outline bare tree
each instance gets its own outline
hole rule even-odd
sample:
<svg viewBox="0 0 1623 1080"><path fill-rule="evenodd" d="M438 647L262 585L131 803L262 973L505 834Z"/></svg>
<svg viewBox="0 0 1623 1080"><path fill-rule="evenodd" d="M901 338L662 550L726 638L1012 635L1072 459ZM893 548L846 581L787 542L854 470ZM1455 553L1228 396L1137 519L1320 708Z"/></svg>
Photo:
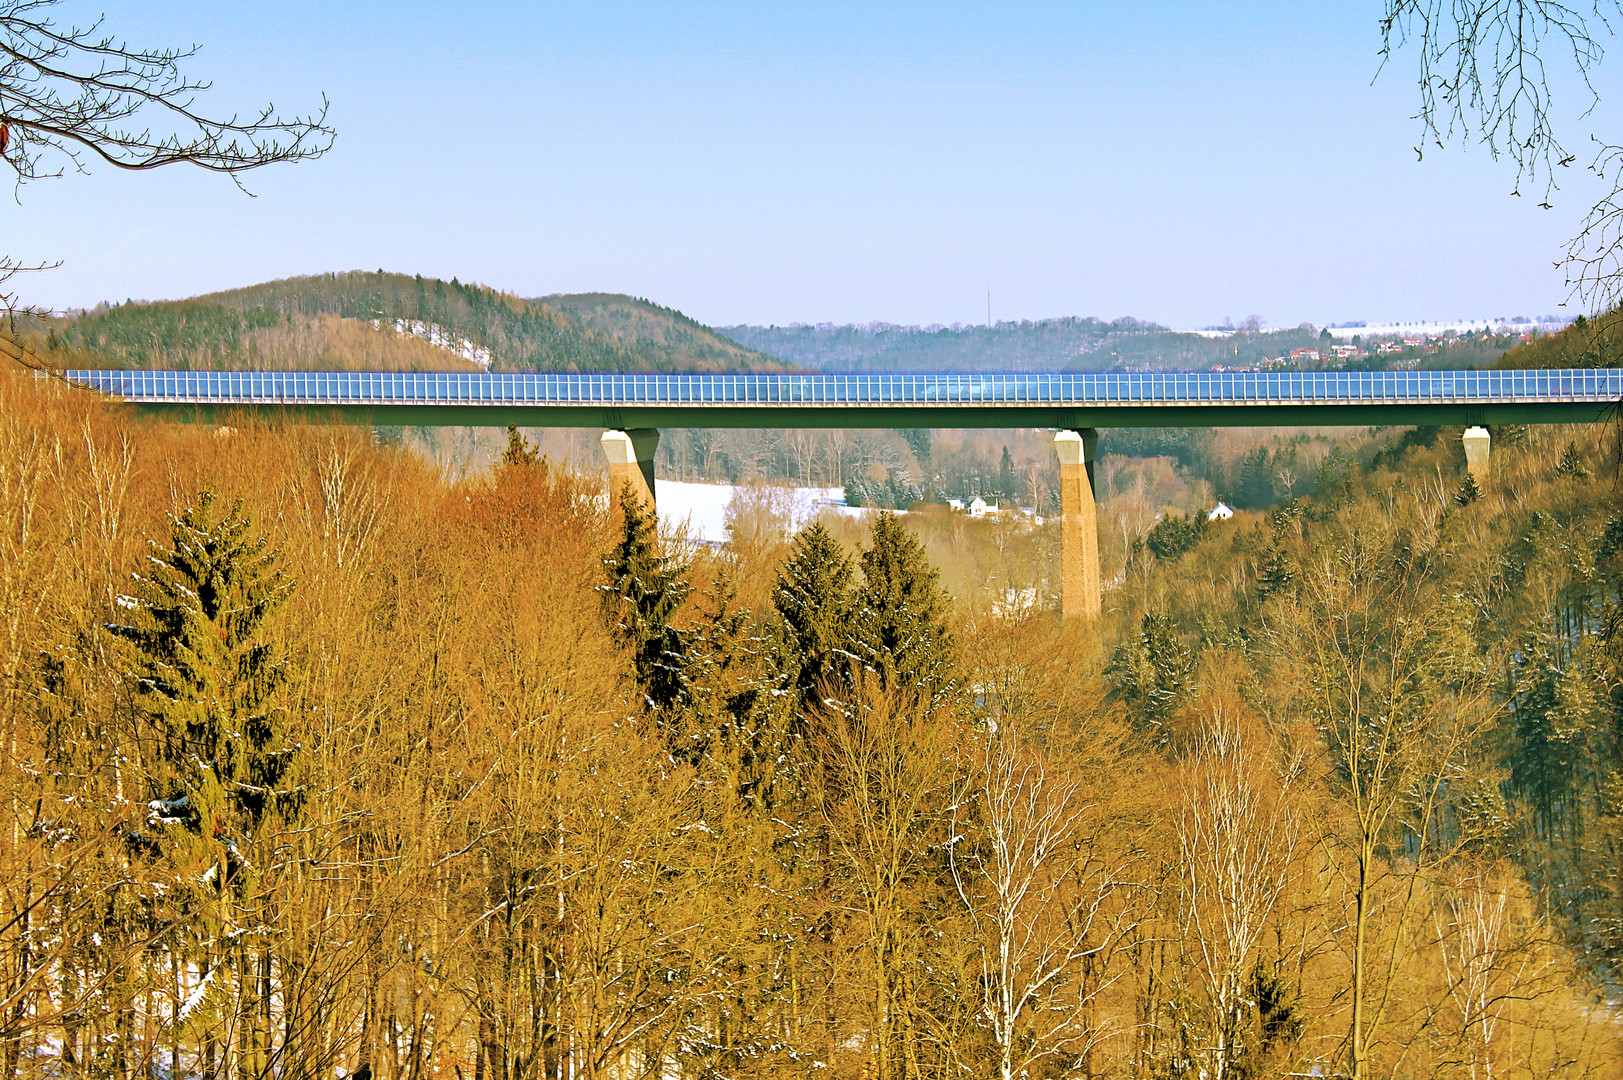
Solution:
<svg viewBox="0 0 1623 1080"><path fill-rule="evenodd" d="M62 175L69 166L82 173L96 160L127 170L145 170L173 164L186 164L233 176L268 165L316 158L330 149L335 132L326 123L327 101L314 113L284 119L270 104L250 115L216 118L198 110L197 99L211 84L191 77L184 69L199 48L138 48L107 32L100 18L86 27L57 25L49 15L58 0L0 0L0 156L19 186L31 180ZM0 289L15 272L48 268L0 256ZM9 318L20 309L14 292L0 290L0 309Z"/></svg>
<svg viewBox="0 0 1623 1080"><path fill-rule="evenodd" d="M8 283L19 274L54 268L59 263L41 263L27 264L5 255L0 255L0 313L6 314L6 330L15 333L15 315L20 314L38 314L35 309L20 302L20 296ZM5 336L0 336L0 353L31 367L31 350Z"/></svg>
<svg viewBox="0 0 1623 1080"><path fill-rule="evenodd" d="M1490 1080L1495 1074L1496 1060L1505 1056L1501 1029L1511 1025L1509 1015L1519 1003L1534 1001L1559 987L1567 973L1557 968L1546 936L1523 893L1518 873L1510 866L1481 867L1464 864L1445 876L1431 916L1449 998L1457 1011L1462 1055L1466 1057L1471 1080Z"/></svg>
<svg viewBox="0 0 1623 1080"><path fill-rule="evenodd" d="M1209 1076L1223 1080L1240 1050L1248 977L1257 961L1259 945L1289 882L1301 820L1292 798L1294 771L1286 768L1282 777L1267 776L1273 763L1261 743L1268 736L1242 719L1238 702L1218 698L1210 703L1206 724L1184 782L1177 831L1185 910L1199 958L1196 975L1204 982L1211 1015Z"/></svg>
<svg viewBox="0 0 1623 1080"><path fill-rule="evenodd" d="M1087 975L1112 936L1104 910L1119 877L1090 835L1099 815L1074 777L1049 770L1042 754L1010 726L990 721L979 735L977 768L960 780L954 801L954 835L948 849L954 884L972 925L980 965L981 1015L993 1034L1001 1080L1028 1075L1053 1058L1085 1059L1102 1034L1091 1021L1093 1002L1105 985Z"/></svg>
<svg viewBox="0 0 1623 1080"><path fill-rule="evenodd" d="M1438 593L1423 537L1405 531L1399 522L1359 521L1302 560L1298 588L1275 613L1272 626L1281 684L1321 734L1349 814L1344 834L1325 836L1353 904L1348 946L1351 1014L1346 1063L1355 1080L1369 1076L1371 1044L1390 1011L1392 974L1402 954L1423 871L1473 838L1450 808L1451 794L1464 789L1474 748L1493 716L1483 674L1487 669L1462 631L1469 617L1461 599ZM1372 934L1383 923L1394 931L1378 945Z"/></svg>
<svg viewBox="0 0 1623 1080"><path fill-rule="evenodd" d="M960 738L950 711L933 709L916 694L886 691L873 679L863 679L849 702L830 698L809 716L806 748L809 803L825 849L827 893L833 935L850 942L854 970L863 984L867 1065L876 1080L900 1080L917 1076L921 1036L912 977L928 931L921 918L921 902L933 886L929 853L940 843L954 786L955 747Z"/></svg>

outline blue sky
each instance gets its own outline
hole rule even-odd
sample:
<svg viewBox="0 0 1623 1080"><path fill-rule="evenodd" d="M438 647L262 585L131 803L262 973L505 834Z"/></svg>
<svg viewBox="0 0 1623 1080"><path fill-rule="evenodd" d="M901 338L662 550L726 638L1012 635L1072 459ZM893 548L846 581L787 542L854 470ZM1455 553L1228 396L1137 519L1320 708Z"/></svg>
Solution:
<svg viewBox="0 0 1623 1080"><path fill-rule="evenodd" d="M216 83L205 102L219 113L264 104L299 112L328 94L339 141L326 159L250 175L251 200L222 177L179 169L129 175L107 168L28 185L0 213L10 254L65 263L22 284L28 298L57 307L120 299L178 297L300 273L376 267L487 283L522 295L606 290L644 296L710 323L879 320L918 323L984 320L989 289L994 319L1133 315L1184 328L1259 315L1270 324L1495 317L1553 312L1568 295L1554 263L1587 204L1584 177L1576 172L1549 211L1509 194L1515 177L1476 147L1430 152L1418 162L1412 63L1403 57L1376 80L1379 0L1345 4L704 3L626 4L204 3L162 0L108 10L108 27L141 45L201 43L193 69ZM1617 80L1607 71L1595 123L1606 125ZM97 13L102 6L65 3L58 18Z"/></svg>

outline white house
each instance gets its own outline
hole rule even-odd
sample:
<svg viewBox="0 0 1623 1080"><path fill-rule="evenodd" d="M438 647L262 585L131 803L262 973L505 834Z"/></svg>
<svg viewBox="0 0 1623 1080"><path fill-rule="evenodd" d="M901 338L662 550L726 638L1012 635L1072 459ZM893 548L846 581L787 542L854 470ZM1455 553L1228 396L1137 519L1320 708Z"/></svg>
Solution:
<svg viewBox="0 0 1623 1080"><path fill-rule="evenodd" d="M1222 502L1219 502L1216 506L1209 511L1207 515L1207 520L1211 521L1228 520L1234 516L1234 510Z"/></svg>
<svg viewBox="0 0 1623 1080"><path fill-rule="evenodd" d="M988 503L982 498L978 496L968 504L968 511L971 516L983 516L998 513L998 505Z"/></svg>

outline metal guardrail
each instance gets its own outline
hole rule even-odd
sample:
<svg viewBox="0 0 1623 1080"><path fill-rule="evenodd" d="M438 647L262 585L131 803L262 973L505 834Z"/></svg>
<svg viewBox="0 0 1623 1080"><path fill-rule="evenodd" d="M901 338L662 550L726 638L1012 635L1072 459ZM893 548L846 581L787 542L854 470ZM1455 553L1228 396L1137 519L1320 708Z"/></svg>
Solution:
<svg viewBox="0 0 1623 1080"><path fill-rule="evenodd" d="M1613 403L1623 397L1623 369L1513 371L1275 372L1089 374L879 375L595 374L323 372L237 372L150 370L71 370L64 373L70 382L134 403L325 407L384 405L462 406L737 407L878 407L1117 406L1331 405Z"/></svg>

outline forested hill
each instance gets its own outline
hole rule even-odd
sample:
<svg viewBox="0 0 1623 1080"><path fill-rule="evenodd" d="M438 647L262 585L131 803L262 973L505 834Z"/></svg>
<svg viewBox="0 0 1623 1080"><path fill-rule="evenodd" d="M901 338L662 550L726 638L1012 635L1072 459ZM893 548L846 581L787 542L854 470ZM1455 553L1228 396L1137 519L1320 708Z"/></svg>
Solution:
<svg viewBox="0 0 1623 1080"><path fill-rule="evenodd" d="M1508 351L1495 366L1507 369L1606 368L1623 366L1623 308L1614 308L1592 319L1581 315L1557 333L1537 338Z"/></svg>
<svg viewBox="0 0 1623 1080"><path fill-rule="evenodd" d="M576 305L570 296L533 302L483 286L399 274L354 272L290 278L184 300L103 305L52 326L46 350L56 362L191 368L308 368L459 369L475 364L499 371L784 371L793 366L742 347L674 311L621 296L594 296L595 305ZM617 318L577 315L576 307L624 312Z"/></svg>
<svg viewBox="0 0 1623 1080"><path fill-rule="evenodd" d="M1317 344L1317 331L1311 327L1209 338L1128 317L1106 322L1095 318L1066 317L1035 321L999 322L989 326L905 326L883 323L856 325L724 326L716 329L743 345L804 366L829 371L1025 371L1196 370L1218 363L1251 363L1296 346Z"/></svg>
<svg viewBox="0 0 1623 1080"><path fill-rule="evenodd" d="M744 346L676 310L639 298L610 293L552 294L529 302L561 315L613 340L625 348L683 357L699 370L786 370L789 366L766 354Z"/></svg>

